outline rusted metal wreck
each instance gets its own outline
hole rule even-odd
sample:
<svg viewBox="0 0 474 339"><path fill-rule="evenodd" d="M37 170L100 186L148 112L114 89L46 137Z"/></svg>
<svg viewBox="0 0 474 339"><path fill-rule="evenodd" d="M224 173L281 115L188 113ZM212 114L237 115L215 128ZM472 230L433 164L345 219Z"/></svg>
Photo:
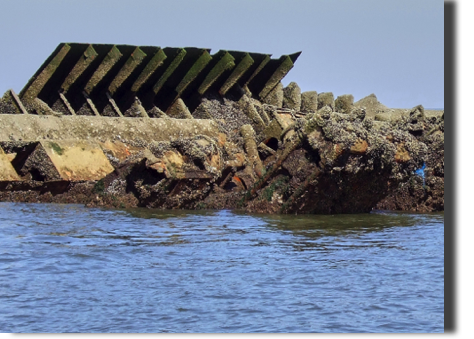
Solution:
<svg viewBox="0 0 474 339"><path fill-rule="evenodd" d="M294 65L300 53L273 58L266 54L223 50L211 55L209 49L117 45L61 43L18 95L9 89L0 101L0 200L83 203L93 206L204 209L238 208L253 212L276 213L359 213L378 208L431 211L444 209L444 112L427 111L420 105L410 110L390 109L381 104L371 95L355 103L351 94L335 98L331 93L303 92L295 82L284 88L281 81ZM423 166L426 177L413 174Z"/></svg>

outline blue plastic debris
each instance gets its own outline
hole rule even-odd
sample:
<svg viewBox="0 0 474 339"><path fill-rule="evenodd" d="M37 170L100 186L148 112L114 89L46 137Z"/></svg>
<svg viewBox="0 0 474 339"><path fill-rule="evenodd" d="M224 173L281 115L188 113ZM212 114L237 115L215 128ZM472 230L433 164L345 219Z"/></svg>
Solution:
<svg viewBox="0 0 474 339"><path fill-rule="evenodd" d="M423 188L425 188L425 173L424 171L426 167L426 165L427 164L423 163L423 166L415 171L414 174L418 175L418 176L422 177L423 181Z"/></svg>

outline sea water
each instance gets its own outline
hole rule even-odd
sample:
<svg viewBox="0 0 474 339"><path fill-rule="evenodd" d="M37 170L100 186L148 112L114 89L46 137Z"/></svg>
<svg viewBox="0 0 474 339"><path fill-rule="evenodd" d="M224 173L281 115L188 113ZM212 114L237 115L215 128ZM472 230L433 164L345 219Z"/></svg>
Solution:
<svg viewBox="0 0 474 339"><path fill-rule="evenodd" d="M227 211L163 211L142 209L116 210L88 208L78 205L0 203L0 332L205 332L209 333L286 332L444 332L444 213L416 214L375 211L369 214L320 216L316 215L281 216L255 215Z"/></svg>

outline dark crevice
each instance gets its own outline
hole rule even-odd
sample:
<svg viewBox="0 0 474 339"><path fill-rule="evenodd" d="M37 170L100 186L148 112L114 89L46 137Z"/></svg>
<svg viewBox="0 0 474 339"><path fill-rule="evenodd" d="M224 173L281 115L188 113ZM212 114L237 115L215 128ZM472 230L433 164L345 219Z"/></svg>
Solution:
<svg viewBox="0 0 474 339"><path fill-rule="evenodd" d="M41 172L36 168L31 168L29 171L29 172L31 175L31 180L38 181L45 181L45 176L41 174Z"/></svg>
<svg viewBox="0 0 474 339"><path fill-rule="evenodd" d="M279 142L277 138L273 137L269 139L265 142L266 145L275 151L277 151L278 150Z"/></svg>
<svg viewBox="0 0 474 339"><path fill-rule="evenodd" d="M9 144L8 143L2 144L2 148L4 149L6 153L16 153L15 158L11 162L12 166L13 166L17 173L20 173L24 166L27 160L36 148L39 142L35 142L17 146Z"/></svg>
<svg viewBox="0 0 474 339"><path fill-rule="evenodd" d="M194 158L193 161L194 165L199 168L199 169L204 171L205 170L206 170L205 166L202 160L200 159L198 159Z"/></svg>
<svg viewBox="0 0 474 339"><path fill-rule="evenodd" d="M423 130L418 130L416 131L409 131L409 133L415 137L421 137L423 134Z"/></svg>

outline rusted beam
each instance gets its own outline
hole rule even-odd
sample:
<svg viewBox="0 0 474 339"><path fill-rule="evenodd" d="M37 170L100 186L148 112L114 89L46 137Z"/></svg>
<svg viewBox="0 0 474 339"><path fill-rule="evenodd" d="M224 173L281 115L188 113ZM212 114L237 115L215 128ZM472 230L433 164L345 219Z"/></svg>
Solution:
<svg viewBox="0 0 474 339"><path fill-rule="evenodd" d="M146 55L138 46L134 50L131 55L115 77L110 84L108 88L108 92L113 95L117 90L130 75L137 66L142 62Z"/></svg>
<svg viewBox="0 0 474 339"><path fill-rule="evenodd" d="M45 62L36 75L32 77L29 82L25 87L20 93L20 98L28 102L32 102L39 94L48 81L52 76L63 60L71 48L69 44L60 44L56 50L49 59Z"/></svg>
<svg viewBox="0 0 474 339"><path fill-rule="evenodd" d="M70 88L76 81L84 72L88 68L98 55L98 54L95 50L91 44L86 49L83 54L76 63L72 69L63 81L61 87L61 91L66 94Z"/></svg>
<svg viewBox="0 0 474 339"><path fill-rule="evenodd" d="M249 53L245 53L243 57L226 80L219 90L219 93L223 96L232 88L246 71L251 67L254 62L253 58L251 57Z"/></svg>
<svg viewBox="0 0 474 339"><path fill-rule="evenodd" d="M167 56L160 47L158 50L137 78L133 84L131 88L131 92L138 92L143 85L156 70L156 69L162 65Z"/></svg>
<svg viewBox="0 0 474 339"><path fill-rule="evenodd" d="M223 50L222 56L217 63L209 72L204 80L201 84L198 89L198 94L203 95L216 80L221 76L223 72L229 69L232 69L235 65L234 60L236 59L228 52Z"/></svg>
<svg viewBox="0 0 474 339"><path fill-rule="evenodd" d="M118 48L114 45L109 52L87 83L83 91L89 95L90 95L94 89L112 68L115 64L122 56L122 55Z"/></svg>

